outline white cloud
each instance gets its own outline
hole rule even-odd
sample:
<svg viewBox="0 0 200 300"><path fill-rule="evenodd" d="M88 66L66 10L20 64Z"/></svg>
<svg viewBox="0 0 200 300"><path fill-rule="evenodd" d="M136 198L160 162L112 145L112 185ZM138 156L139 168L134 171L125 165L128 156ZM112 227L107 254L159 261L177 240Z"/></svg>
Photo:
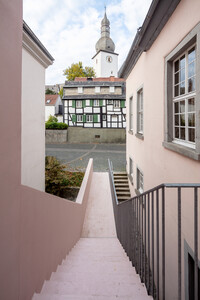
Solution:
<svg viewBox="0 0 200 300"><path fill-rule="evenodd" d="M42 0L24 0L24 19L40 40L55 59L54 64L47 69L46 74L46 84L52 84L64 82L63 70L74 62L82 61L84 66L88 65L92 67L92 57L95 53L95 45L100 36L100 26L104 11L104 4L106 1L107 9L107 14L111 24L111 37L115 43L116 47L116 52L119 53L119 66L122 64L129 50L135 35L137 28L142 25L143 21L152 0L109 0L105 1L91 0Z"/></svg>

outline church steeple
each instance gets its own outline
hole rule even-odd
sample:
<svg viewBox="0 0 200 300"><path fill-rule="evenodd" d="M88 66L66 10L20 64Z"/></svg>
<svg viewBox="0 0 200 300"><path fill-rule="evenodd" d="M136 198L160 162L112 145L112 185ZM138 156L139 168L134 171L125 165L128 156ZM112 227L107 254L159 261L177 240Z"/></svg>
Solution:
<svg viewBox="0 0 200 300"><path fill-rule="evenodd" d="M96 44L96 52L100 51L100 50L112 52L114 53L115 48L115 44L114 43L110 37L110 23L107 17L106 13L106 9L105 7L105 12L104 17L101 22L101 37Z"/></svg>

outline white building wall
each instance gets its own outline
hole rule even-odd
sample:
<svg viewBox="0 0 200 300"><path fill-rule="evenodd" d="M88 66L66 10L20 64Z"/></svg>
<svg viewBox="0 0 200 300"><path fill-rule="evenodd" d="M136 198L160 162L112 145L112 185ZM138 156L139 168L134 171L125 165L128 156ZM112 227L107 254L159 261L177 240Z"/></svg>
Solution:
<svg viewBox="0 0 200 300"><path fill-rule="evenodd" d="M22 167L21 180L22 184L39 190L44 192L45 188L45 115L45 68L37 61L24 49L22 51L22 141L21 139L22 153L21 161ZM34 88L32 87L34 82Z"/></svg>
<svg viewBox="0 0 200 300"><path fill-rule="evenodd" d="M45 121L47 121L50 115L54 116L55 114L55 107L53 106L45 106Z"/></svg>

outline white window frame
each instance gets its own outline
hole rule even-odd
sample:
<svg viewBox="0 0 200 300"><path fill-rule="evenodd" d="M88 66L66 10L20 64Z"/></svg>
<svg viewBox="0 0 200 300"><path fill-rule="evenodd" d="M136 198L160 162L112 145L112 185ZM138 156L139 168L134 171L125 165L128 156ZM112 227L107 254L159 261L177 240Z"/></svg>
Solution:
<svg viewBox="0 0 200 300"><path fill-rule="evenodd" d="M196 115L196 110L192 112L188 112L188 103L190 99L194 99L194 103L195 102L196 94L196 88L194 91L190 92L188 90L188 81L190 78L188 72L188 55L189 51L195 48L195 60L193 61L195 64L195 70L196 68L196 44L194 44L191 46L178 57L173 61L173 142L195 149L195 142L189 141L188 131L191 129L195 131L195 127L193 127L189 126L188 121L188 115L192 113ZM175 74L180 73L180 69L179 68L179 72L175 72L175 63L180 60L181 57L185 57L185 62L184 66L185 74L185 93L181 94L180 93L180 87L179 90L179 95L175 96L175 86L179 86L181 82L179 80L179 84L175 84ZM175 105L177 104L180 106L181 103L185 103L184 108L185 106L184 112L180 113L181 112L177 113L175 111ZM181 129L183 129L185 133L185 139L184 139L180 137L180 133ZM185 118L185 125L181 126L181 116ZM175 118L179 116L179 125L176 125ZM179 138L176 137L176 129L179 129ZM196 73L191 77L194 77L195 81L195 86L196 84Z"/></svg>
<svg viewBox="0 0 200 300"><path fill-rule="evenodd" d="M76 100L76 108L82 108L82 101L80 100Z"/></svg>
<svg viewBox="0 0 200 300"><path fill-rule="evenodd" d="M83 121L83 115L81 114L77 114L77 123L80 122L82 123Z"/></svg>
<svg viewBox="0 0 200 300"><path fill-rule="evenodd" d="M168 149L176 152L192 159L196 160L200 160L200 116L198 112L200 111L200 84L199 86L200 78L200 60L198 54L200 47L200 24L199 22L182 40L165 58L165 100L164 137L163 146ZM196 56L196 93L192 92L174 97L174 62L181 56L191 48L192 48L195 43L197 51ZM183 140L179 140L175 139L174 130L175 123L174 116L174 102L182 98L186 99L186 106L189 99L195 96L195 143Z"/></svg>
<svg viewBox="0 0 200 300"><path fill-rule="evenodd" d="M134 169L133 160L130 156L129 159L129 178L132 184L133 184Z"/></svg>
<svg viewBox="0 0 200 300"><path fill-rule="evenodd" d="M115 91L115 87L114 86L110 86L109 88L109 92L112 93L116 92Z"/></svg>
<svg viewBox="0 0 200 300"><path fill-rule="evenodd" d="M137 190L141 195L144 191L144 177L143 173L139 167L138 166L136 170L137 182Z"/></svg>
<svg viewBox="0 0 200 300"><path fill-rule="evenodd" d="M83 87L78 87L78 92L79 94L83 93Z"/></svg>
<svg viewBox="0 0 200 300"><path fill-rule="evenodd" d="M133 130L133 97L132 95L129 99L129 130L132 134Z"/></svg>
<svg viewBox="0 0 200 300"><path fill-rule="evenodd" d="M106 121L106 114L102 114L102 120L105 121Z"/></svg>
<svg viewBox="0 0 200 300"><path fill-rule="evenodd" d="M141 88L137 91L137 133L141 135L145 134L144 133L144 120L143 107L144 103L143 98L143 87Z"/></svg>
<svg viewBox="0 0 200 300"><path fill-rule="evenodd" d="M100 87L98 86L96 87L95 88L95 93L100 93Z"/></svg>
<svg viewBox="0 0 200 300"><path fill-rule="evenodd" d="M108 100L108 105L113 105L113 100Z"/></svg>
<svg viewBox="0 0 200 300"><path fill-rule="evenodd" d="M114 105L114 109L116 109L120 108L120 100L114 100L113 107Z"/></svg>
<svg viewBox="0 0 200 300"><path fill-rule="evenodd" d="M98 107L99 105L99 100L95 99L94 101L93 99L93 106Z"/></svg>
<svg viewBox="0 0 200 300"><path fill-rule="evenodd" d="M91 114L87 114L86 117L86 122L88 123L92 123L93 121L93 115Z"/></svg>

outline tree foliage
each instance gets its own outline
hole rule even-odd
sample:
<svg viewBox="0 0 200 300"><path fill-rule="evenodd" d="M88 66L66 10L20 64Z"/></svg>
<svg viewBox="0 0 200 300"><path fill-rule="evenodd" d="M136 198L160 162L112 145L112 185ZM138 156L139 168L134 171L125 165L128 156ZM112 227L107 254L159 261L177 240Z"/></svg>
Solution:
<svg viewBox="0 0 200 300"><path fill-rule="evenodd" d="M45 92L45 94L48 94L55 95L56 93L48 88L47 88Z"/></svg>
<svg viewBox="0 0 200 300"><path fill-rule="evenodd" d="M63 96L63 87L62 87L59 92L59 94L62 100Z"/></svg>
<svg viewBox="0 0 200 300"><path fill-rule="evenodd" d="M68 81L72 81L77 77L95 77L95 73L94 68L86 66L84 69L82 62L77 62L79 63L72 63L70 67L66 68L64 71L64 76L65 74Z"/></svg>

